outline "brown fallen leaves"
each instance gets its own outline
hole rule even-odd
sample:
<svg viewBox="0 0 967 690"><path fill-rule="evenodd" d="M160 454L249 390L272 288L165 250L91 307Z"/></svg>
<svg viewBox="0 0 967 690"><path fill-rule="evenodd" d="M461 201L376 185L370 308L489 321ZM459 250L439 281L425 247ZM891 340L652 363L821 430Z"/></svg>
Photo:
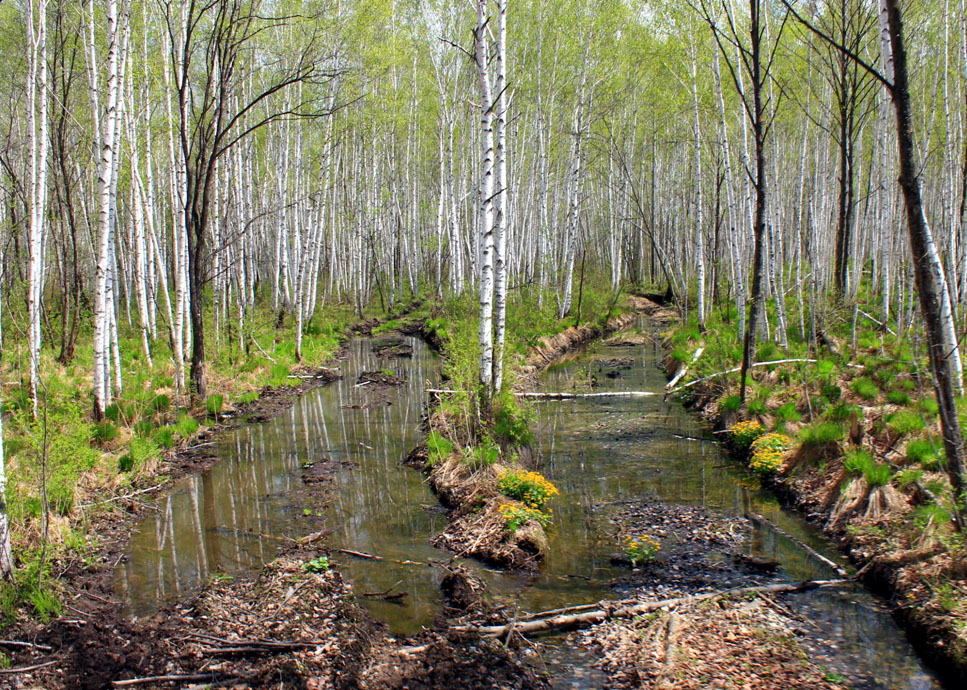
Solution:
<svg viewBox="0 0 967 690"><path fill-rule="evenodd" d="M601 667L607 671L616 687L666 687L680 690L713 688L734 689L836 689L845 687L827 679L823 671L809 661L793 634L794 621L766 596L753 599L723 599L701 602L629 621L613 621L580 633L581 643L601 651Z"/></svg>

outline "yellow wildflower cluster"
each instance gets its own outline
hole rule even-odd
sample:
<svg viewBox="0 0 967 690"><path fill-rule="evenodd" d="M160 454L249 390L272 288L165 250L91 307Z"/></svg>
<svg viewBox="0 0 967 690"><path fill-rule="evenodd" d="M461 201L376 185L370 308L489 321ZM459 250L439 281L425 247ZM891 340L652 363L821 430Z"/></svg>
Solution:
<svg viewBox="0 0 967 690"><path fill-rule="evenodd" d="M636 537L629 535L625 538L625 551L633 567L640 561L649 561L653 559L661 547L659 542L649 535L643 535Z"/></svg>
<svg viewBox="0 0 967 690"><path fill-rule="evenodd" d="M782 465L785 452L792 446L792 440L787 436L780 433L770 433L759 436L751 443L752 455L750 462L750 467L756 474L771 475L778 471Z"/></svg>
<svg viewBox="0 0 967 690"><path fill-rule="evenodd" d="M755 440L765 432L764 426L756 421L740 421L735 424L729 429L732 441L735 446L742 449L748 449Z"/></svg>
<svg viewBox="0 0 967 690"><path fill-rule="evenodd" d="M506 521L507 528L511 531L515 531L526 522L533 520L546 527L550 520L550 516L540 510L514 503L506 503L499 506L498 510Z"/></svg>
<svg viewBox="0 0 967 690"><path fill-rule="evenodd" d="M530 471L508 470L498 475L498 488L503 494L519 500L528 506L540 510L551 497L559 495L558 489L540 473Z"/></svg>

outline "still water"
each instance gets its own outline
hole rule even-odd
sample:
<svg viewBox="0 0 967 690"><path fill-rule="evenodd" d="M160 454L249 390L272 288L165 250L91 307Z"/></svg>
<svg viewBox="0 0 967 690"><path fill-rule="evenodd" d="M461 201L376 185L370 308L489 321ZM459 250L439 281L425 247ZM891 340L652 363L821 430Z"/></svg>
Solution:
<svg viewBox="0 0 967 690"><path fill-rule="evenodd" d="M369 340L353 340L340 367L343 379L299 398L291 409L265 423L245 426L221 438L215 450L222 460L204 474L188 477L157 503L157 510L143 520L129 547L129 558L117 572L116 589L134 615L148 615L164 603L194 592L216 573L250 572L271 560L284 540L331 528L330 546L383 556L383 561L364 560L335 552L332 559L358 592L407 592L399 603L362 599L363 604L398 633L410 633L432 624L440 609L439 563L452 555L429 546L427 538L443 530L447 521L420 474L399 462L419 441L424 389L438 381L439 363L422 342L412 338L413 358L386 361L372 355ZM610 521L626 501L647 497L733 514L760 513L834 560L839 558L826 542L726 459L692 414L658 396L647 398L598 398L535 403L538 451L543 459L542 471L562 492L551 504L550 555L538 574L502 573L473 562L465 562L487 584L493 600L531 611L621 597L610 582L628 572L608 563L617 546ZM878 600L858 587L792 595L783 600L823 631L806 641L829 668L848 675L856 688L939 688ZM577 378L594 377L597 390L663 390L665 379L657 367L660 352L652 346L599 348L547 373L542 380L546 390L565 390ZM782 577L793 580L836 577L793 543L768 530L750 529L745 545L750 554L774 558L782 564ZM560 686L587 687L601 682L580 651L561 643L549 655ZM303 466L324 458L351 464L328 485L307 487L302 482ZM391 369L406 382L385 394L374 395L356 384L360 372ZM634 364L610 379L600 358L633 358Z"/></svg>

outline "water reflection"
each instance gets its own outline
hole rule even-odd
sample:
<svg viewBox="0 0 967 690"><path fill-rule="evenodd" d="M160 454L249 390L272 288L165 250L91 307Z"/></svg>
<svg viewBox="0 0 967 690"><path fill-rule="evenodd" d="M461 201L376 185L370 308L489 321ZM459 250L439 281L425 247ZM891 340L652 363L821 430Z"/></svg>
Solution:
<svg viewBox="0 0 967 690"><path fill-rule="evenodd" d="M413 359L381 360L372 355L367 341L353 341L340 368L345 378L298 399L292 408L268 422L245 426L222 438L214 451L223 459L206 473L186 478L158 504L159 510L142 521L129 546L129 557L116 575L116 588L134 615L147 615L164 603L196 590L216 572L229 574L255 569L272 559L283 541L326 527L336 529L331 542L336 546L402 560L429 561L445 556L425 542L446 523L440 513L423 509L437 504L417 473L400 465L400 460L420 438L422 392L437 370L432 354L415 340ZM430 619L438 603L434 583L412 583L428 576L417 567L400 565L402 575L347 556L337 559L358 592L383 592L402 579L393 591L416 590L402 606L376 603L376 608L392 606L396 616L419 623ZM336 474L332 484L305 488L302 481L303 466L326 459L351 463L354 467ZM356 384L360 372L389 369L406 381L400 387L377 392ZM330 506L317 510L306 506L321 505L318 492L326 492ZM421 597L423 589L434 594Z"/></svg>

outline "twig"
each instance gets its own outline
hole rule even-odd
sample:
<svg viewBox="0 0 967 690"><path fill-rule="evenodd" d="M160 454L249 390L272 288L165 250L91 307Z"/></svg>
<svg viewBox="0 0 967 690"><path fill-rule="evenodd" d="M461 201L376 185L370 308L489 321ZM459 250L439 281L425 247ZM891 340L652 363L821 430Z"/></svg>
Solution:
<svg viewBox="0 0 967 690"><path fill-rule="evenodd" d="M715 373L710 375L681 385L667 392L667 394L672 394L713 378L741 371L741 366L724 371ZM815 363L817 359L799 358L795 358L752 363L750 367L756 367L774 365L789 363Z"/></svg>
<svg viewBox="0 0 967 690"><path fill-rule="evenodd" d="M154 676L112 681L112 686L117 687L127 687L165 682L194 681L203 681L205 680L214 681L218 678L217 674L213 672L208 673L194 674L175 674L160 676Z"/></svg>
<svg viewBox="0 0 967 690"><path fill-rule="evenodd" d="M0 674L11 674L24 673L46 667L55 664L57 660L52 660L35 665L4 669L0 669Z"/></svg>
<svg viewBox="0 0 967 690"><path fill-rule="evenodd" d="M345 554L364 559L380 561L384 560L383 557L361 552L348 549L334 549L336 552Z"/></svg>
<svg viewBox="0 0 967 690"><path fill-rule="evenodd" d="M38 649L44 651L52 651L52 647L45 645L13 640L0 640L0 646L13 647L18 647Z"/></svg>

